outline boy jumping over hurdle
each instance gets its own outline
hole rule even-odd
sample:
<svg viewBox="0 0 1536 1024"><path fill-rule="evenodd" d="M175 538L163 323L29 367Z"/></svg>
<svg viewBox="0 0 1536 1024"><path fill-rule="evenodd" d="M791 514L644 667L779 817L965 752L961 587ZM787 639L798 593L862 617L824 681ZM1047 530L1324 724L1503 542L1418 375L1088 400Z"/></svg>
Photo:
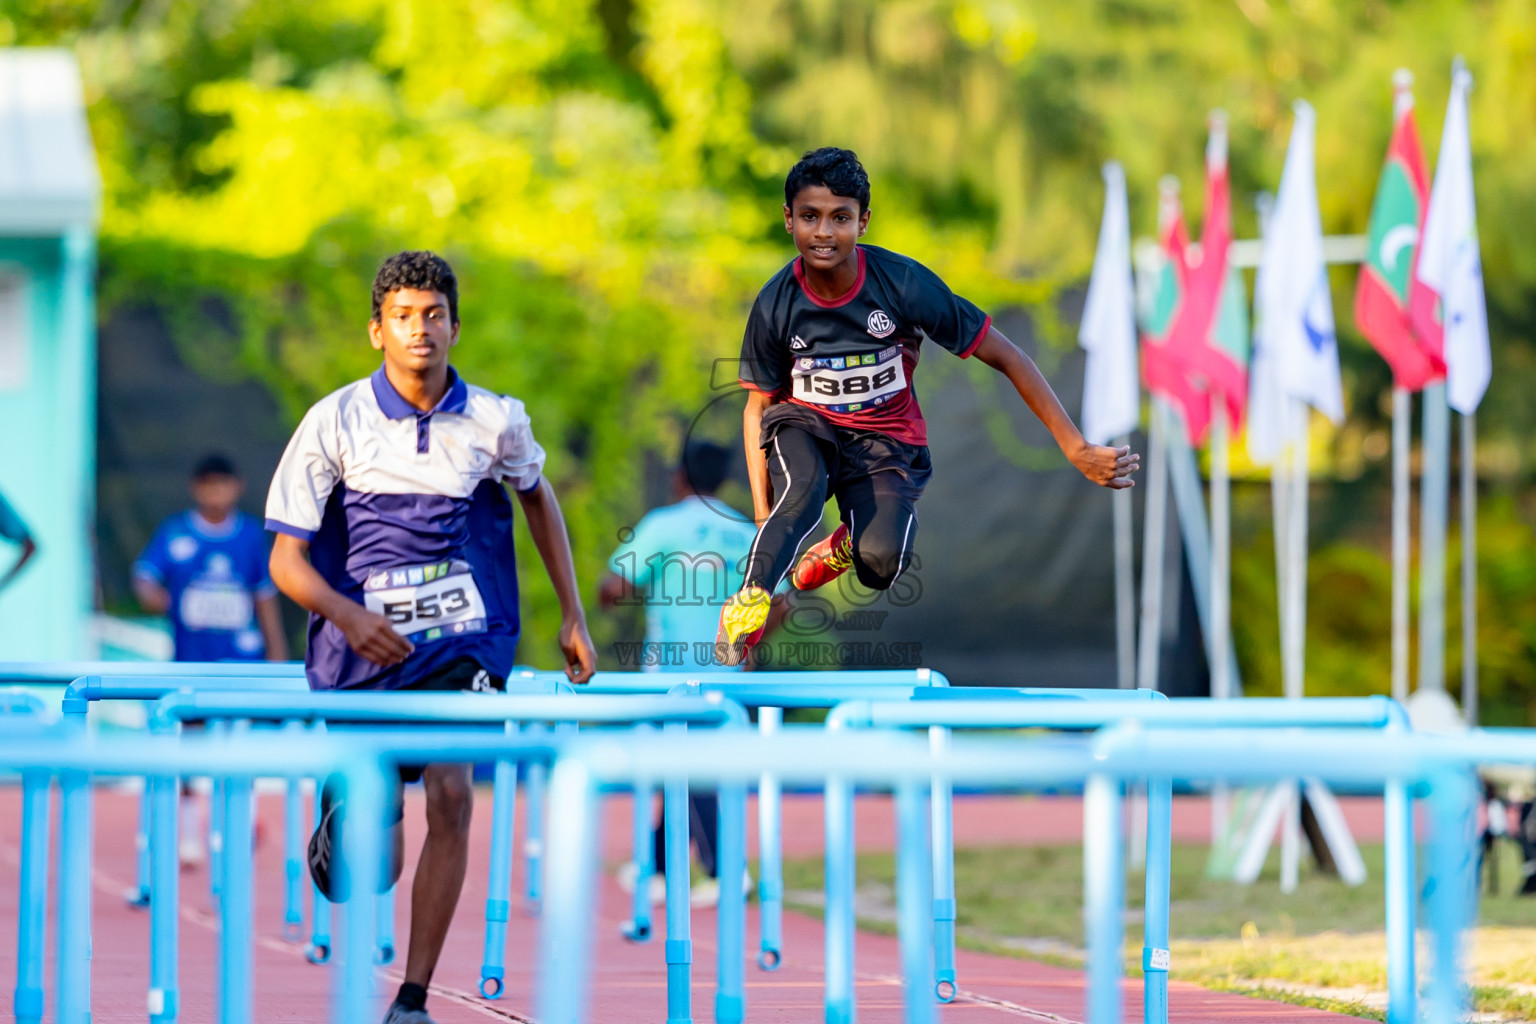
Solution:
<svg viewBox="0 0 1536 1024"><path fill-rule="evenodd" d="M743 418L744 442L758 530L740 589L721 609L717 653L724 664L735 665L762 634L772 594L789 572L796 552L819 523L829 492L837 498L842 522L830 537L812 547L794 568L793 585L804 591L825 585L852 567L864 587L887 590L910 563L917 526L915 507L931 473L926 426L911 384L924 337L964 359L973 356L1005 375L1075 467L1093 482L1112 488L1130 487L1140 459L1129 451L1086 443L1035 365L974 304L957 296L931 271L908 257L858 242L871 218L869 178L852 151L825 147L807 154L791 170L785 183L784 224L800 254L762 288L747 322L741 353L740 384L751 391Z"/></svg>
<svg viewBox="0 0 1536 1024"><path fill-rule="evenodd" d="M274 476L267 504L267 528L277 533L270 563L272 579L283 592L311 612L305 663L311 689L466 691L503 690L520 632L509 485L514 489L563 611L559 640L571 681L583 684L593 673L593 650L579 597L565 524L522 402L463 382L447 360L460 335L456 278L446 261L428 252L403 252L386 261L374 280L368 338L384 359L378 371L319 400L301 421ZM384 1024L432 1024L425 1008L427 990L464 882L473 796L469 764L437 764L402 771L402 781L424 781L428 831L412 885L410 938L405 977ZM327 785L309 855L311 873L326 895L346 898L342 871L332 872L333 851L338 851L344 798ZM395 828L393 874L400 871L400 830Z"/></svg>

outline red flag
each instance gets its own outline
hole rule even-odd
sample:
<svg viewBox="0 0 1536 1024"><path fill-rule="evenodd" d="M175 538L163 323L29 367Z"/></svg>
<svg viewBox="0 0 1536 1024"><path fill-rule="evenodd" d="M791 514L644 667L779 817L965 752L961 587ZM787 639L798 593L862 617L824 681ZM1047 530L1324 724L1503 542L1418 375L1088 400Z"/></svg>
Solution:
<svg viewBox="0 0 1536 1024"><path fill-rule="evenodd" d="M1355 319L1360 330L1392 368L1395 383L1411 391L1421 390L1425 385L1444 376L1442 328L1439 321L1438 296L1416 280L1420 238L1428 205L1428 177L1412 114L1411 98L1400 96L1399 110L1370 215L1367 258L1361 267L1355 299Z"/></svg>
<svg viewBox="0 0 1536 1024"><path fill-rule="evenodd" d="M1246 297L1239 279L1235 279L1228 264L1232 235L1225 115L1217 111L1211 118L1211 132L1206 155L1206 210L1199 265L1190 272L1192 300L1189 304L1188 340L1183 341L1193 366L1209 392L1220 391L1224 398L1230 423L1234 429L1240 426L1246 404L1248 343Z"/></svg>
<svg viewBox="0 0 1536 1024"><path fill-rule="evenodd" d="M1210 391L1221 391L1230 423L1236 428L1241 423L1246 402L1248 348L1246 306L1240 280L1231 279L1228 260L1232 237L1225 118L1219 111L1213 115L1207 152L1206 215L1198 254L1188 244L1176 193L1170 187L1163 196L1163 248L1166 256L1164 278L1159 287L1157 307L1147 331L1144 360L1148 388L1165 395L1181 405L1191 445L1203 442L1212 414Z"/></svg>
<svg viewBox="0 0 1536 1024"><path fill-rule="evenodd" d="M1192 376L1189 353L1182 348L1176 328L1182 317L1188 294L1188 245L1176 187L1165 185L1160 207L1161 245L1165 256L1151 312L1142 330L1142 370L1148 389L1180 407L1191 444L1197 444L1204 437L1210 418L1210 399Z"/></svg>

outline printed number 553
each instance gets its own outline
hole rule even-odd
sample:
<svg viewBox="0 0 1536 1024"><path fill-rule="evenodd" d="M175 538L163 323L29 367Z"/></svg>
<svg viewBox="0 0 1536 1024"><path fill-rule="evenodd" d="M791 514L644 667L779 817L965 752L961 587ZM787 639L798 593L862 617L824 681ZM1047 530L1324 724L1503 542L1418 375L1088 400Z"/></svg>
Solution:
<svg viewBox="0 0 1536 1024"><path fill-rule="evenodd" d="M439 594L424 595L414 601L388 602L383 605L384 613L394 625L408 624L417 619L431 620L456 614L468 608L470 604L463 588L454 588Z"/></svg>

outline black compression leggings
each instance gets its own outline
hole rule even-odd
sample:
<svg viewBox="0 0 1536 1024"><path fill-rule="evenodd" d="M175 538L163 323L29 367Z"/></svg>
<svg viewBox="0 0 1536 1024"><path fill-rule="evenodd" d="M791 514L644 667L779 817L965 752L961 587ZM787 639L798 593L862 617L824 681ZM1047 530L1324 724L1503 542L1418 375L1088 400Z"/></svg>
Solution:
<svg viewBox="0 0 1536 1024"><path fill-rule="evenodd" d="M826 456L817 438L802 429L780 428L765 450L776 502L768 519L761 525L748 560L744 584L773 591L786 575L798 551L820 522L830 485ZM873 590L887 590L909 565L917 530L914 500L899 471L885 470L844 480L838 497L841 516L850 527L855 572L860 583Z"/></svg>

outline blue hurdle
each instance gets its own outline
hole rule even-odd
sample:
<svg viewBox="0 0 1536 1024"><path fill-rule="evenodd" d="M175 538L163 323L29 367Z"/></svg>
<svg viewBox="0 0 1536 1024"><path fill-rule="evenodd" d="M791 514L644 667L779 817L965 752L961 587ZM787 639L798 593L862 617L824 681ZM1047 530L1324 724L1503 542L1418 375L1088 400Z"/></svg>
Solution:
<svg viewBox="0 0 1536 1024"><path fill-rule="evenodd" d="M281 689L298 693L307 689L302 662L230 662L67 662L0 665L0 680L23 680L33 683L65 683L59 709L66 718L85 718L92 703L109 700L151 701L177 689L190 687L221 689ZM125 897L132 906L147 907L151 899L149 852L149 802L147 794L141 798L136 847L137 855L135 887ZM215 791L209 821L210 883L220 877L223 844L221 795ZM299 914L299 903L289 903L285 911L285 926ZM81 667L91 671L66 674Z"/></svg>
<svg viewBox="0 0 1536 1024"><path fill-rule="evenodd" d="M47 865L50 824L49 777L46 773L23 771L20 839L21 859L18 884L17 949L17 971L13 997L13 1015L18 1024L40 1024L45 1009L43 959L46 937ZM28 734L48 727L45 703L33 694L19 689L0 688L0 723L7 736Z"/></svg>
<svg viewBox="0 0 1536 1024"><path fill-rule="evenodd" d="M1215 700L1194 697L1170 701L1151 690L1070 691L1075 699L1040 699L1041 691L978 688L921 694L908 702L849 701L835 707L826 720L827 729L872 728L928 728L931 747L941 753L953 728L1008 728L1097 729L1126 720L1155 726L1362 727L1407 731L1409 722L1402 707L1387 697ZM1171 786L1166 778L1149 780L1143 963L1145 1023L1166 1024L1171 856ZM933 817L935 992L946 1003L956 995L952 820L940 812L939 796L947 784L935 779ZM836 939L845 945L836 960L849 964L849 974L840 981L839 990L852 992L853 888L828 893L840 902L828 905L829 943L834 933L829 923L837 916ZM1394 989L1413 991L1414 965L1410 954L1406 960L1388 958ZM1387 891L1414 885L1410 862L1405 876L1401 864L1388 863ZM1412 904L1408 901L1406 922L1395 921L1403 906L1391 911L1396 924L1408 935L1413 933ZM1388 822L1399 831L1411 828L1411 812ZM837 877L852 879L853 863L838 865ZM1411 808L1405 789L1392 787L1402 806ZM852 829L851 815L837 827ZM1156 699L1126 700L1127 694Z"/></svg>
<svg viewBox="0 0 1536 1024"><path fill-rule="evenodd" d="M747 702L758 711L759 730L766 735L778 731L785 707L831 708L839 699L865 696L888 699L904 698L918 692L947 690L950 682L941 672L926 668L893 670L783 671L696 670L672 672L598 672L582 688L583 693L601 695L673 693L680 686L696 686L699 692L754 695L765 699ZM758 780L760 941L757 964L768 972L777 968L782 956L782 887L781 792L778 781L769 774ZM624 934L633 941L647 941L650 936L648 886L653 873L650 816L655 780L637 780L632 828L634 858L638 871L630 921ZM514 674L530 680L546 673L522 668ZM529 786L530 799L544 788ZM538 782L543 782L543 765L538 765ZM530 887L538 874L529 870ZM538 838L530 834L530 845L538 844ZM530 891L530 903L537 897Z"/></svg>
<svg viewBox="0 0 1536 1024"><path fill-rule="evenodd" d="M702 734L668 744L634 737L623 743L592 738L567 747L553 774L552 791L550 902L546 920L539 1019L546 1024L575 1024L585 1018L592 855L598 832L594 801L598 789L641 775L678 775L698 782L747 780L769 770L787 779L824 784L834 778L897 789L899 835L898 876L899 921L908 1024L929 1024L935 1017L928 981L933 968L925 857L915 855L926 843L920 796L933 777L977 787L1085 786L1085 911L1090 953L1088 1024L1122 1024L1119 988L1123 899L1121 795L1125 783L1160 775L1172 780L1267 779L1314 775L1336 783L1382 787L1393 781L1427 789L1436 826L1431 835L1432 924L1438 949L1429 1018L1435 1024L1457 1021L1459 932L1468 918L1470 845L1460 828L1475 805L1466 761L1455 762L1435 738L1376 730L1265 730L1160 732L1131 722L1095 739L959 737L941 752L891 733L852 734L834 746L800 728L775 737L721 738ZM1514 760L1536 761L1536 737L1527 734ZM1490 760L1487 748L1476 752L1477 760Z"/></svg>
<svg viewBox="0 0 1536 1024"><path fill-rule="evenodd" d="M334 733L338 722L383 725L417 721L462 727L482 725L515 737L519 723L624 725L659 722L669 729L685 729L689 725L746 727L746 713L738 704L720 697L575 696L562 678L512 680L508 685L553 690L559 695L511 695L407 693L171 693L156 703L151 725L163 729L185 721L261 720L273 722L326 721ZM512 760L497 760L498 785L494 802L491 857L486 914L485 955L481 970L481 994L491 1000L502 995L509 897L515 791ZM668 873L682 879L681 895L668 892L669 998L686 998L691 978L691 947L677 937L689 930L686 790L667 793ZM728 842L739 850L743 842L745 794L722 793L720 837L723 864ZM728 899L722 882L721 958L740 960L740 945L729 940ZM156 940L168 932L152 925L151 957L175 962L175 947ZM397 737L388 751L393 757L412 744ZM461 736L460 744L485 742L480 736ZM744 850L738 858L737 889L744 866ZM722 975L722 990L734 984Z"/></svg>
<svg viewBox="0 0 1536 1024"><path fill-rule="evenodd" d="M1426 888L1434 940L1434 975L1429 987L1425 1019L1436 1024L1451 1024L1463 1018L1459 941L1476 901L1475 839L1471 831L1478 789L1471 768L1488 763L1536 764L1536 731L1476 731L1457 737L1426 736L1397 730L1151 729L1129 721L1109 729L1095 740L1095 755L1110 773L1122 779L1165 770L1184 781L1222 780L1236 782L1315 776L1328 782L1382 789L1387 795L1387 862L1406 870L1405 884L1387 884L1388 958L1404 955L1412 965L1414 936L1412 906L1415 896L1411 816L1394 809L1392 793L1428 795L1432 827ZM1090 1024L1120 1018L1119 950L1123 893L1112 889L1124 875L1117 842L1098 849L1099 860L1085 857L1090 887L1108 895L1089 912L1089 930L1099 938L1089 943ZM1389 979L1388 1024L1415 1024L1420 1019L1415 988L1401 973ZM1120 793L1105 792L1094 813L1099 829L1118 827ZM1410 827L1394 827L1394 814L1401 814Z"/></svg>
<svg viewBox="0 0 1536 1024"><path fill-rule="evenodd" d="M596 674L594 682L603 687L636 686L649 679L665 680L671 693L721 694L758 711L759 731L770 736L781 728L784 708L828 709L845 699L905 700L919 693L949 691L949 680L940 672L923 668L907 670L796 672L733 672L641 673L638 680L628 674ZM760 940L757 964L763 970L774 971L782 960L782 910L783 904L781 792L779 780L769 772L758 779ZM649 819L640 822L641 808L637 802L636 838L649 829ZM642 880L637 886L637 904L646 876L642 862ZM675 883L669 871L668 887ZM686 885L682 886L682 898L686 898Z"/></svg>
<svg viewBox="0 0 1536 1024"><path fill-rule="evenodd" d="M672 693L719 693L759 711L760 731L770 734L779 729L784 708L829 709L849 699L888 701L969 699L967 695L994 692L980 688L954 689L942 673L926 669L863 672L705 673L672 673L678 682ZM759 780L760 904L760 968L772 971L780 961L782 941L782 864L778 782L769 775ZM835 781L828 791L825 814L829 829L844 826L852 833L852 793ZM844 919L833 919L834 908L828 907L828 947L846 948L852 941L853 922L851 904ZM942 788L933 794L935 820L951 821L950 790ZM1019 691L1033 697L1079 697L1087 691L1057 688L1033 688ZM1136 691L1090 691L1109 700L1146 700L1146 696ZM841 868L828 862L829 872ZM764 796L765 782L772 800Z"/></svg>
<svg viewBox="0 0 1536 1024"><path fill-rule="evenodd" d="M94 737L67 726L10 736L0 748L0 766L46 780L58 774L63 795L58 873L58 931L55 984L55 1019L62 1024L90 1024L91 778L101 775L143 775L155 777L184 772L228 777L231 811L248 810L253 776L297 770L345 773L365 824L347 834L347 852L363 885L371 885L374 865L366 854L380 849L382 840L366 822L378 822L380 813L366 814L369 807L382 809L383 781L377 760L359 754L357 746L318 742L292 749L235 738L221 744L205 737L182 747L161 737L135 736ZM248 1024L251 1017L252 972L251 826L249 813L230 814L231 840L225 898L221 901L219 1019L224 1024ZM334 1019L354 1024L372 1021L367 1002L372 970L367 943L353 944L337 980ZM177 876L175 834L155 866L174 908ZM349 913L349 932L366 936L371 929L369 901L360 901ZM151 977L150 1008L174 1006L178 992ZM25 966L29 977L41 970L42 956L39 948Z"/></svg>

